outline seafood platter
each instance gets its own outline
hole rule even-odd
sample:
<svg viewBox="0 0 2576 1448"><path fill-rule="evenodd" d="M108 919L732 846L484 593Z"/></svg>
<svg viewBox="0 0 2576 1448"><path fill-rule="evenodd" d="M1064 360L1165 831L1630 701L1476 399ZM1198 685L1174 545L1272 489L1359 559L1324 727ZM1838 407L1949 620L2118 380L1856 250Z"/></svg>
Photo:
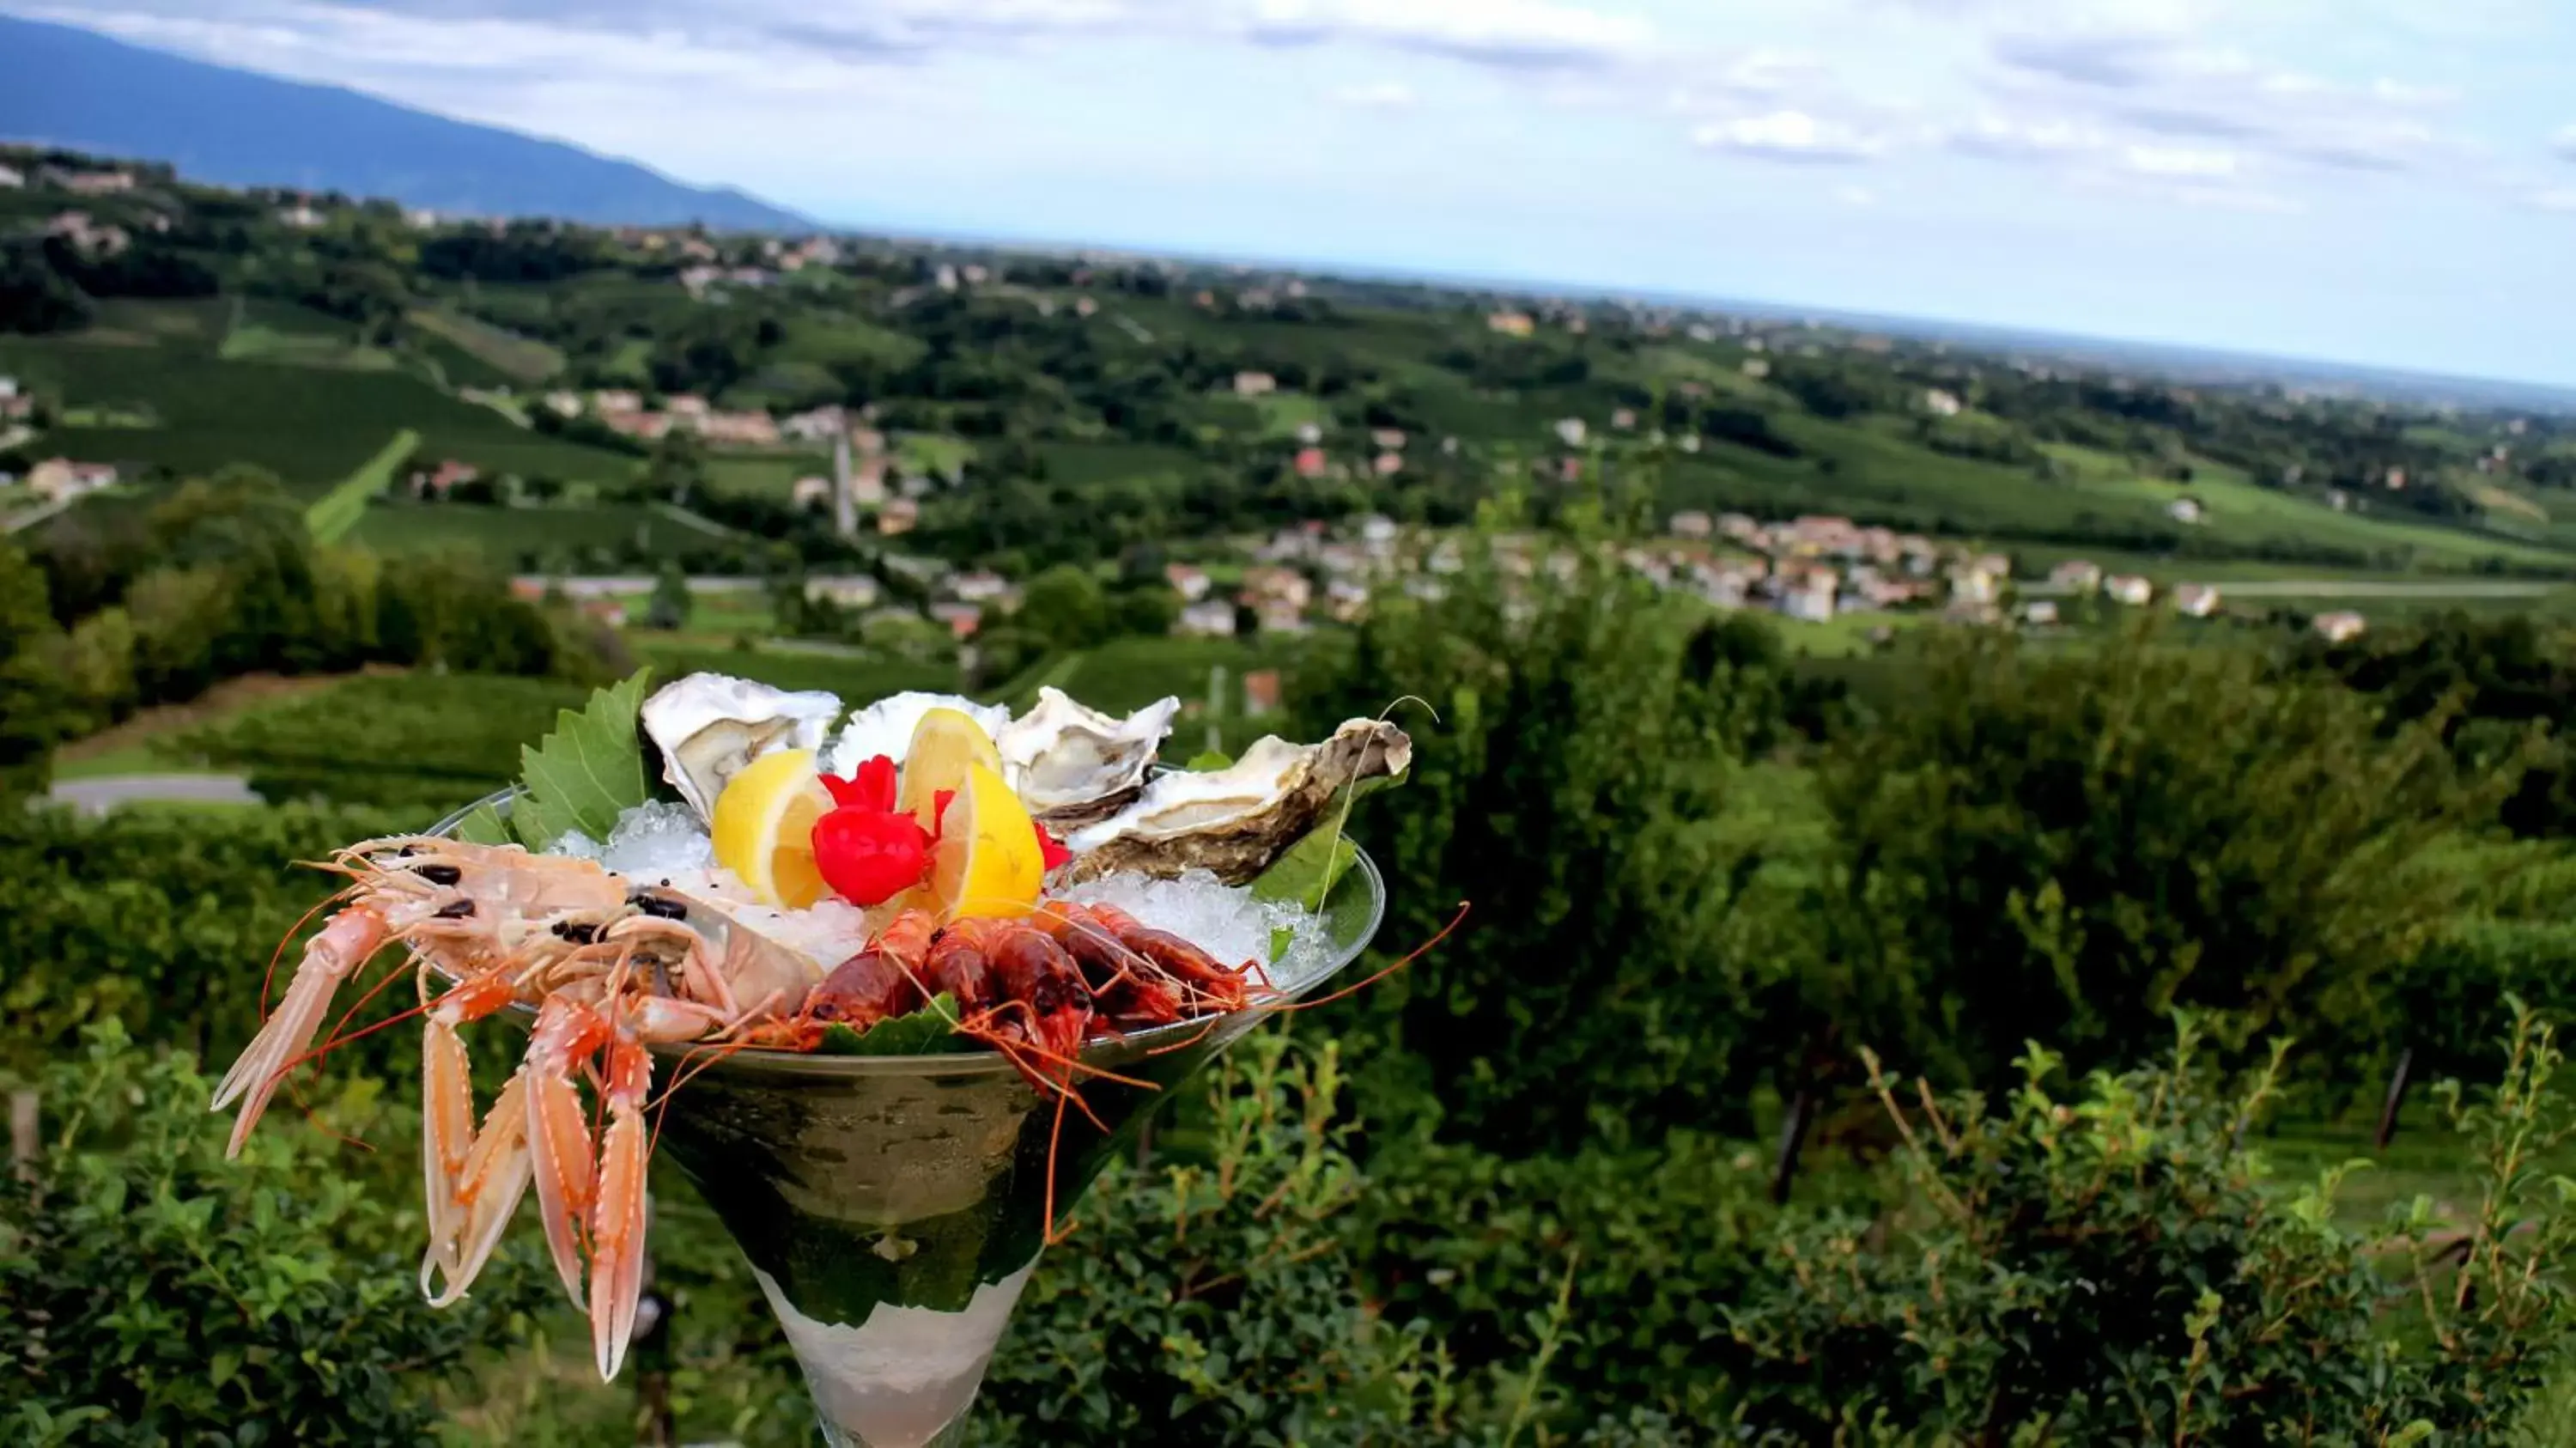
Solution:
<svg viewBox="0 0 2576 1448"><path fill-rule="evenodd" d="M516 785L422 834L350 842L325 865L339 880L282 991L216 1093L238 1151L285 1079L357 1032L330 1019L346 989L383 986L370 961L412 979L422 1043L422 1163L429 1238L419 1282L432 1304L451 1304L474 1284L523 1199L532 1196L562 1286L589 1315L600 1376L614 1378L634 1332L646 1261L647 1163L667 1116L673 1147L750 1258L805 1364L834 1441L918 1442L962 1413L1040 1241L1117 1136L1152 1108L1135 1102L1358 955L1384 901L1374 870L1342 837L1353 798L1406 772L1412 743L1391 723L1355 718L1311 744L1266 737L1233 758L1164 759L1179 702L1110 715L1047 688L1024 713L939 694L903 693L846 709L839 697L697 672L650 691L646 675L603 689L525 750ZM463 1033L504 1018L526 1031L517 1068L479 1112ZM926 1379L886 1365L953 1338L957 1357ZM1055 1159L1069 1122L1085 1134L1082 1165Z"/></svg>

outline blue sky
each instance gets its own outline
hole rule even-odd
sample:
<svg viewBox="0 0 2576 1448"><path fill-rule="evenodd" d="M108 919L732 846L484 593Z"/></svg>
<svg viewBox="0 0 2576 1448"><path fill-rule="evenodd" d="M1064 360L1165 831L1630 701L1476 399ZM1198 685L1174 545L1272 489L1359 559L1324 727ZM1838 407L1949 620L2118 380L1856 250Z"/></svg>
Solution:
<svg viewBox="0 0 2576 1448"><path fill-rule="evenodd" d="M74 6L18 3L15 9L230 64L350 85L430 109L583 143L696 181L732 183L833 222L1675 292L2000 324L2576 385L2576 5L2557 0L867 0L119 0Z"/></svg>

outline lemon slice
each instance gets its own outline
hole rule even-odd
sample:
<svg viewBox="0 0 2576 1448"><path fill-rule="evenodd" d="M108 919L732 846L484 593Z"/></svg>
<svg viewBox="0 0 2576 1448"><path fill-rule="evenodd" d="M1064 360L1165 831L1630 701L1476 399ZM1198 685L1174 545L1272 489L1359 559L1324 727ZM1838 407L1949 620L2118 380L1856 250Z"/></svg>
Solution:
<svg viewBox="0 0 2576 1448"><path fill-rule="evenodd" d="M940 833L936 799L940 791L963 791L970 766L980 765L1000 776L1004 767L994 741L981 724L960 710L935 707L925 712L915 729L902 765L896 810L913 814L926 832Z"/></svg>
<svg viewBox="0 0 2576 1448"><path fill-rule="evenodd" d="M933 847L925 889L943 920L974 917L1016 917L1030 912L1040 895L1045 866L1031 818L998 771L979 762L968 763L958 792L948 808L938 843Z"/></svg>
<svg viewBox="0 0 2576 1448"><path fill-rule="evenodd" d="M761 756L734 776L718 796L710 825L716 862L737 874L766 904L799 910L815 904L826 888L813 855L811 840L815 822L834 805L818 779L814 753L809 750L784 750Z"/></svg>

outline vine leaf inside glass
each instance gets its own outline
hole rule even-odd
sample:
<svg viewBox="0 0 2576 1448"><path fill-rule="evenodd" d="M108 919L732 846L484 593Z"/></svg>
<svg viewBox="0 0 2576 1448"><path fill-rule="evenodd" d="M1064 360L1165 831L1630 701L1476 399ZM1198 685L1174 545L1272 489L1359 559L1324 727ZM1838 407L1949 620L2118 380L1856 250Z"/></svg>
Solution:
<svg viewBox="0 0 2576 1448"><path fill-rule="evenodd" d="M637 731L638 712L652 671L647 667L621 683L596 690L583 711L560 710L556 728L536 746L522 746L522 796L514 803L509 822L522 842L540 851L574 830L603 841L624 811L647 801L643 750Z"/></svg>
<svg viewBox="0 0 2576 1448"><path fill-rule="evenodd" d="M942 993L912 1012L879 1022L862 1032L840 1023L826 1028L817 1054L857 1056L898 1056L937 1054L982 1048L984 1044L956 1034L954 1027L961 1011L953 994Z"/></svg>

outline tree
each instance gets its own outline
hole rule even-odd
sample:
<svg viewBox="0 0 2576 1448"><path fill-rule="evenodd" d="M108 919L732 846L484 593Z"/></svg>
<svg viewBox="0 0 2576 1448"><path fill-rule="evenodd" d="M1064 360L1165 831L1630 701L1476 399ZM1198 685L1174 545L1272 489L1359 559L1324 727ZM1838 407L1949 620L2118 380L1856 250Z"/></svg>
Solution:
<svg viewBox="0 0 2576 1448"><path fill-rule="evenodd" d="M70 724L63 688L48 655L59 635L48 605L45 578L15 543L0 539L0 809L20 794L41 791L49 780L51 751Z"/></svg>
<svg viewBox="0 0 2576 1448"><path fill-rule="evenodd" d="M1364 802L1351 827L1394 882L1381 945L1400 952L1434 935L1464 899L1473 905L1468 928L1351 1007L1391 1036L1369 1115L1385 1123L1429 1102L1444 1133L1505 1153L1657 1138L1667 1127L1743 1125L1748 1085L1771 1061L1762 997L1800 964L1775 915L1743 906L1770 832L1722 820L1733 789L1737 743L1777 690L1769 676L1705 662L1716 650L1696 644L1707 610L1670 598L1576 539L1558 539L1572 574L1544 589L1521 589L1485 546L1472 546L1438 598L1424 601L1391 580L1346 649L1323 650L1290 677L1298 730L1312 738L1409 694L1430 708L1398 715L1416 745L1408 780L1383 810Z"/></svg>
<svg viewBox="0 0 2576 1448"><path fill-rule="evenodd" d="M702 452L694 435L682 429L674 428L657 441L647 466L646 487L649 492L667 495L671 502L685 506L693 492L702 487L705 480L705 465Z"/></svg>
<svg viewBox="0 0 2576 1448"><path fill-rule="evenodd" d="M1109 632L1121 636L1161 636L1169 633L1177 619L1182 606L1179 594L1158 579L1145 585L1124 589L1109 599Z"/></svg>
<svg viewBox="0 0 2576 1448"><path fill-rule="evenodd" d="M1982 629L1943 635L1927 645L1916 676L1872 727L1851 731L1820 760L1817 791L1833 827L1833 868L1816 906L1835 965L1802 981L1813 1029L1880 1046L1905 1067L1961 1084L2001 1084L2027 1041L2051 1042L2078 1069L2137 1060L2166 1032L2171 1008L2205 1010L2220 1044L2234 1048L2263 1033L2377 1039L2377 984L2446 918L2466 881L2435 865L2434 848L2494 806L2497 781L2461 778L2429 722L2381 738L2370 702L2330 682L2271 680L2247 650L2177 647L2137 632L2084 652L2044 652Z"/></svg>
<svg viewBox="0 0 2576 1448"><path fill-rule="evenodd" d="M661 569L647 607L645 621L647 627L665 631L674 631L684 627L690 614L693 602L686 577L676 562L666 562Z"/></svg>
<svg viewBox="0 0 2576 1448"><path fill-rule="evenodd" d="M1023 626L1046 640L1052 648L1065 649L1088 647L1108 636L1109 606L1100 583L1089 570L1066 563L1046 570L1030 581L1023 592L1017 615Z"/></svg>

